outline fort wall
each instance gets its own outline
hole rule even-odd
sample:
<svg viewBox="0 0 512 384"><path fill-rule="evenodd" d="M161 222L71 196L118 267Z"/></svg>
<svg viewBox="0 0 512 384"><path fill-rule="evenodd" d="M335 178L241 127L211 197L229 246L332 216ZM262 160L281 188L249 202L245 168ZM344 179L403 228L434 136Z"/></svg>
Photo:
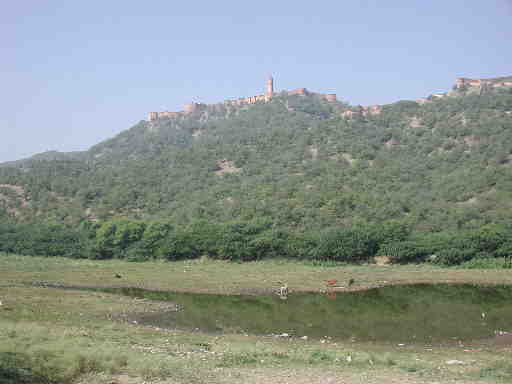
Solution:
<svg viewBox="0 0 512 384"><path fill-rule="evenodd" d="M188 103L190 104L185 104L184 109L184 113L187 114L191 114L197 112L206 108L207 106L206 104L198 103Z"/></svg>
<svg viewBox="0 0 512 384"><path fill-rule="evenodd" d="M306 88L299 88L294 90L288 91L286 92L288 96L298 95L305 96L309 94L309 93Z"/></svg>
<svg viewBox="0 0 512 384"><path fill-rule="evenodd" d="M266 82L265 94L230 100L225 100L224 105L249 105L251 104L269 102L275 96L273 76L269 76ZM168 117L169 118L192 114L205 109L208 105L200 103L190 103L184 105L184 110L179 112L149 112L148 117L148 121L154 121L160 118ZM336 94L322 94L309 92L306 88L299 88L289 91L284 91L281 93L290 96L298 95L299 96L308 96L313 95L321 98L329 102L333 103L337 101Z"/></svg>
<svg viewBox="0 0 512 384"><path fill-rule="evenodd" d="M461 78L457 78L454 88L457 89L462 89L470 87L486 87L491 86L495 88L500 87L508 87L512 86L512 80L503 80L510 78L487 79L477 79Z"/></svg>

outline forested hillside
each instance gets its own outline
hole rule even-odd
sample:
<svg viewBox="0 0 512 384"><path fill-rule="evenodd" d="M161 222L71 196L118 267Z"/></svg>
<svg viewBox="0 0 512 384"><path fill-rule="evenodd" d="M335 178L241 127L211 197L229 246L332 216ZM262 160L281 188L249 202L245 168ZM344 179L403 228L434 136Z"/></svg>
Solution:
<svg viewBox="0 0 512 384"><path fill-rule="evenodd" d="M142 222L164 221L175 227L186 227L198 222L223 224L265 222L269 227L291 233L303 233L354 228L359 226L402 225L410 233L437 233L479 230L486 225L505 225L512 217L512 87L492 88L477 91L460 89L424 102L403 101L383 106L381 113L343 116L344 111L358 108L342 103L330 103L313 97L293 96L276 96L271 102L242 107L214 105L201 114L140 122L128 130L81 153L44 155L0 166L0 214L8 224L38 222L64 223L77 226L86 222L100 223L120 217Z"/></svg>

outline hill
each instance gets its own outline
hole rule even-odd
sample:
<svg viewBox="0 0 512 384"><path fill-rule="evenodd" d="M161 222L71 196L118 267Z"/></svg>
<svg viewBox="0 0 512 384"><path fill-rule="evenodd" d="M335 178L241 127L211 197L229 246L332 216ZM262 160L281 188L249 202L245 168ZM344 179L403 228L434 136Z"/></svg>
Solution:
<svg viewBox="0 0 512 384"><path fill-rule="evenodd" d="M303 95L278 95L268 102L242 106L212 105L196 113L148 121L141 121L128 130L79 154L49 154L0 166L0 202L4 215L18 222L27 222L35 218L76 224L85 220L102 221L118 217L148 220L166 220L177 226L185 226L200 220L214 223L247 222L265 220L277 228L298 233L333 228L348 228L361 224L380 225L391 221L401 223L414 232L430 233L478 229L487 224L507 223L512 216L512 88L503 78L457 84L452 91L416 101L404 101L372 108L365 108Z"/></svg>

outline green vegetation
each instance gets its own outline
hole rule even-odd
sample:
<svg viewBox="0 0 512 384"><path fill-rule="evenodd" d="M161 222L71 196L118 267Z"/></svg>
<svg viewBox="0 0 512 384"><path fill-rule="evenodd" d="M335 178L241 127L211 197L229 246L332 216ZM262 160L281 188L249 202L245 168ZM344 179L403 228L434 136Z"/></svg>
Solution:
<svg viewBox="0 0 512 384"><path fill-rule="evenodd" d="M469 261L474 261L475 265L499 266L503 268L512 268L512 225L486 225L477 230L434 233L410 233L404 225L397 222L360 225L347 228L340 227L306 232L292 232L277 228L270 220L257 220L249 222L229 222L216 224L203 221L194 222L178 227L168 221L149 221L122 219L114 219L96 223L84 222L75 229L61 224L37 223L0 223L0 252L45 256L57 256L94 259L123 259L131 261L160 260L172 261L205 257L212 259L238 261L250 261L276 258L316 262L369 263L376 256L387 256L392 263L400 264L426 262L442 265L466 265L470 267Z"/></svg>
<svg viewBox="0 0 512 384"><path fill-rule="evenodd" d="M84 152L67 154L52 153L0 166L1 249L8 252L94 258L123 258L132 260L196 258L205 255L214 258L246 261L277 256L298 259L366 262L376 255L387 254L395 263L430 261L448 265L457 265L475 259L511 257L510 222L512 215L512 88L487 89L480 94L461 91L426 104L404 101L384 106L381 114L343 118L339 115L349 107L343 103L332 104L310 97L276 97L272 102L243 107L215 105L202 114L148 122L142 121L130 129Z"/></svg>

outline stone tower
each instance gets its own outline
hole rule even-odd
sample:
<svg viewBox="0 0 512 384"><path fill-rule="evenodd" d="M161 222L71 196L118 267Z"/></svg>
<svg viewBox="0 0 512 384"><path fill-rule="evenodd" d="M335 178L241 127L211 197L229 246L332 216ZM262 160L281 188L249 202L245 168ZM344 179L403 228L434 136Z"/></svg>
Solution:
<svg viewBox="0 0 512 384"><path fill-rule="evenodd" d="M267 83L265 95L266 99L269 100L273 97L274 88L273 85L273 79L272 75L269 75L269 77L267 81Z"/></svg>

